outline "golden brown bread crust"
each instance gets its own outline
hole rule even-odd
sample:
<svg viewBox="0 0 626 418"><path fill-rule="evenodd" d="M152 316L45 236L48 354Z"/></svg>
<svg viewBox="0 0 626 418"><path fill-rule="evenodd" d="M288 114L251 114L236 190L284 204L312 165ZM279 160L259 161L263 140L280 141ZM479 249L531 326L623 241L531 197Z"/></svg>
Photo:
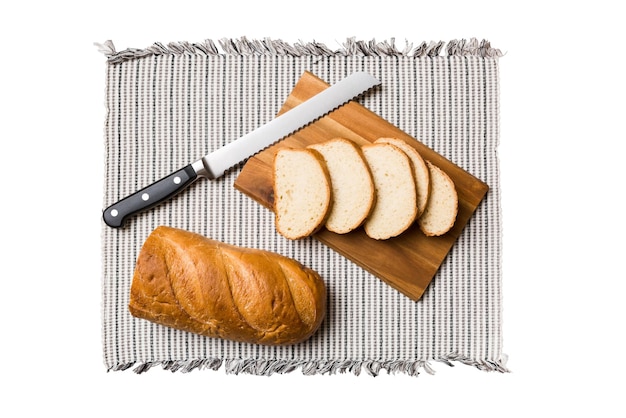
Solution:
<svg viewBox="0 0 626 418"><path fill-rule="evenodd" d="M156 228L146 240L139 254L131 287L129 309L132 315L166 326L202 335L244 342L271 345L294 344L308 339L319 327L324 317L326 308L326 291L324 283L317 273L292 259L267 251L237 247L216 241L188 231L161 226Z"/></svg>

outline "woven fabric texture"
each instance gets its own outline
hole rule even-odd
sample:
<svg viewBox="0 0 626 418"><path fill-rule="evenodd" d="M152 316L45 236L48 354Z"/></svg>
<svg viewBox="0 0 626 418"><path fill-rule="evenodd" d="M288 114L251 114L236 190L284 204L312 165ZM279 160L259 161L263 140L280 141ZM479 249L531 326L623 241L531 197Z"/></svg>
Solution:
<svg viewBox="0 0 626 418"><path fill-rule="evenodd" d="M351 42L336 52L319 44L288 45L277 41L221 41L221 49L209 41L202 44L156 44L148 49L117 52L109 41L100 47L108 57L106 71L104 147L105 151L104 207L224 145L273 118L305 69L332 84L354 71L365 70L381 80L383 87L359 102L488 184L491 188L419 302L414 302L314 239L288 241L275 232L272 213L232 187L242 165L235 167L218 180L201 180L175 199L132 219L123 230L102 226L102 325L104 362L107 370L146 371L157 365L170 370L225 369L227 373L273 374L299 370L305 374L348 372L377 374L383 371L416 375L423 371L432 372L434 362L461 362L486 370L507 371L502 346L501 256L501 218L498 156L499 128L499 51L477 41L423 44L400 51L388 43ZM135 260L145 239L160 224L186 229L231 244L273 251L295 259L319 272L329 289L327 318L320 329L309 341L295 346L269 347L202 337L132 318L127 307Z"/></svg>

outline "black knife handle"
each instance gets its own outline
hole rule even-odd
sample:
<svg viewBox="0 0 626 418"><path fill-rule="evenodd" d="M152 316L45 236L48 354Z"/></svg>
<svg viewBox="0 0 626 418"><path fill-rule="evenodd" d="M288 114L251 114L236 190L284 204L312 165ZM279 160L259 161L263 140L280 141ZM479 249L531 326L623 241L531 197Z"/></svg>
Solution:
<svg viewBox="0 0 626 418"><path fill-rule="evenodd" d="M190 164L175 172L128 196L107 208L103 214L103 218L106 224L111 227L116 228L123 227L126 220L130 216L149 209L179 193L196 180L198 176L196 172Z"/></svg>

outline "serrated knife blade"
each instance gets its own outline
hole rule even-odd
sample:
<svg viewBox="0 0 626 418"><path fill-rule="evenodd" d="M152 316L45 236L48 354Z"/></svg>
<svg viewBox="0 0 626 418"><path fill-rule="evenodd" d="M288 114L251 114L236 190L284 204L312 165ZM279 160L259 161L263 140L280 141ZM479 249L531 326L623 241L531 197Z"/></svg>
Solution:
<svg viewBox="0 0 626 418"><path fill-rule="evenodd" d="M366 72L355 72L290 110L234 141L215 151L124 198L105 209L103 213L103 220L109 226L115 228L123 227L129 217L145 211L179 194L199 178L215 179L221 176L231 167L293 133L362 94L381 82Z"/></svg>

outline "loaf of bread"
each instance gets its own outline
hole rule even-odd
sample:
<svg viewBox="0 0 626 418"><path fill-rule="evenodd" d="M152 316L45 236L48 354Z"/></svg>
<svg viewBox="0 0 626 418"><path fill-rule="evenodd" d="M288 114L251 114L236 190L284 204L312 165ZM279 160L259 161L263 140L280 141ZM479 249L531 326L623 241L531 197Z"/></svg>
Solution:
<svg viewBox="0 0 626 418"><path fill-rule="evenodd" d="M322 156L330 174L332 197L332 203L325 227L330 231L340 234L348 233L360 226L369 214L375 201L375 190L371 173L360 148L356 143L344 138L334 138L327 141L311 145L307 148L316 149Z"/></svg>
<svg viewBox="0 0 626 418"><path fill-rule="evenodd" d="M149 235L139 253L130 292L129 310L133 316L166 326L206 336L256 344L273 345L295 344L309 338L319 327L325 315L326 303L326 289L323 281L317 273L294 260L271 252L228 245L185 230L160 226Z"/></svg>
<svg viewBox="0 0 626 418"><path fill-rule="evenodd" d="M298 239L309 236L321 228L329 215L331 203L331 189L330 176L322 156L316 151L312 149L302 149L284 148L277 151L273 165L273 183L275 222L276 229L280 234L289 239Z"/></svg>

